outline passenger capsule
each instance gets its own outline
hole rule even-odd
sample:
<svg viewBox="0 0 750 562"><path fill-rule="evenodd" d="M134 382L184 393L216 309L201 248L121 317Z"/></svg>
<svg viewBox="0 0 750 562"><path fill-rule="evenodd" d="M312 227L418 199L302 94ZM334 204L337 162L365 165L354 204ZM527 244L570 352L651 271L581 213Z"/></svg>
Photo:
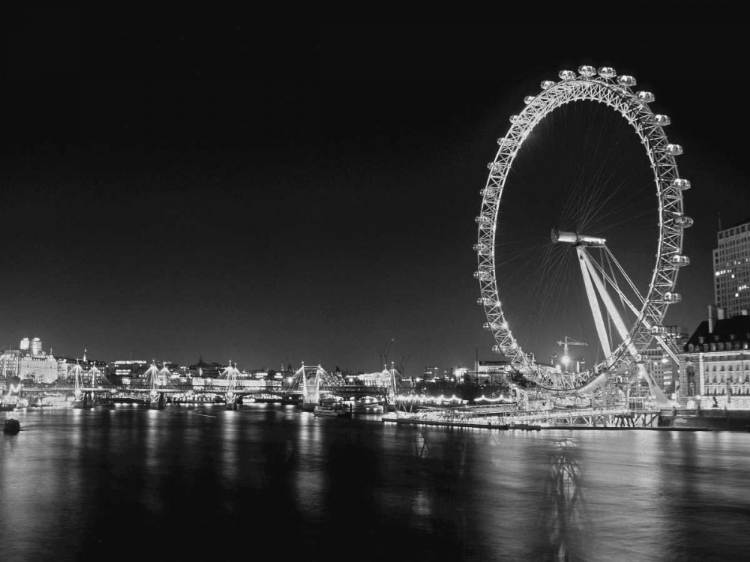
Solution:
<svg viewBox="0 0 750 562"><path fill-rule="evenodd" d="M515 145L516 141L514 140L515 139L502 137L497 139L497 144L502 147L510 147L514 145Z"/></svg>
<svg viewBox="0 0 750 562"><path fill-rule="evenodd" d="M672 303L670 304L679 303L681 300L681 295L678 293L672 292L668 292L664 294L664 302L667 303Z"/></svg>
<svg viewBox="0 0 750 562"><path fill-rule="evenodd" d="M483 328L486 330L493 330L497 329L497 325L496 323L492 323L486 322L488 323L484 323Z"/></svg>
<svg viewBox="0 0 750 562"><path fill-rule="evenodd" d="M693 220L691 217L685 216L679 216L675 218L675 224L680 227L683 228L688 228L692 226L693 224Z"/></svg>
<svg viewBox="0 0 750 562"><path fill-rule="evenodd" d="M668 144L665 149L667 153L673 156L675 156L683 154L683 150L680 144Z"/></svg>
<svg viewBox="0 0 750 562"><path fill-rule="evenodd" d="M671 187L679 189L683 191L689 190L691 187L691 183L688 179L677 178L672 181Z"/></svg>
<svg viewBox="0 0 750 562"><path fill-rule="evenodd" d="M640 101L646 103L652 103L655 101L655 97L653 93L645 91L639 91L636 95L639 100Z"/></svg>
<svg viewBox="0 0 750 562"><path fill-rule="evenodd" d="M652 115L651 122L656 125L663 127L671 124L671 119L666 115L658 114Z"/></svg>
<svg viewBox="0 0 750 562"><path fill-rule="evenodd" d="M662 326L652 326L649 331L651 335L660 336L662 336L667 335L668 331L666 327Z"/></svg>
<svg viewBox="0 0 750 562"><path fill-rule="evenodd" d="M626 75L622 75L617 78L617 82L622 86L631 87L635 86L637 84L636 79L632 76Z"/></svg>
<svg viewBox="0 0 750 562"><path fill-rule="evenodd" d="M669 259L671 264L677 267L682 267L686 266L690 264L690 260L688 256L681 255L677 254L673 254Z"/></svg>
<svg viewBox="0 0 750 562"><path fill-rule="evenodd" d="M489 168L492 174L496 174L502 171L503 167L503 164L499 162L493 162L488 165L488 170Z"/></svg>
<svg viewBox="0 0 750 562"><path fill-rule="evenodd" d="M518 115L512 115L509 117L509 121L512 123L515 123L518 119Z"/></svg>
<svg viewBox="0 0 750 562"><path fill-rule="evenodd" d="M492 346L491 350L495 353L502 353L502 351L499 345L496 344Z"/></svg>
<svg viewBox="0 0 750 562"><path fill-rule="evenodd" d="M554 86L556 82L547 80L542 82L541 83L541 88L544 90L546 90Z"/></svg>
<svg viewBox="0 0 750 562"><path fill-rule="evenodd" d="M535 96L526 96L524 99L524 103L528 105L529 104L535 99Z"/></svg>
<svg viewBox="0 0 750 562"><path fill-rule="evenodd" d="M579 74L587 78L591 77L596 75L596 70L593 66L584 65L580 66L579 66L578 70Z"/></svg>
<svg viewBox="0 0 750 562"><path fill-rule="evenodd" d="M601 67L598 69L598 73L601 77L606 78L613 78L618 75L617 74L614 68L610 67Z"/></svg>
<svg viewBox="0 0 750 562"><path fill-rule="evenodd" d="M475 222L476 222L481 225L487 225L491 223L491 218L487 216L483 215L481 215L475 218Z"/></svg>
<svg viewBox="0 0 750 562"><path fill-rule="evenodd" d="M568 70L563 70L559 72L559 77L563 80L571 80L576 78L576 76L575 72Z"/></svg>

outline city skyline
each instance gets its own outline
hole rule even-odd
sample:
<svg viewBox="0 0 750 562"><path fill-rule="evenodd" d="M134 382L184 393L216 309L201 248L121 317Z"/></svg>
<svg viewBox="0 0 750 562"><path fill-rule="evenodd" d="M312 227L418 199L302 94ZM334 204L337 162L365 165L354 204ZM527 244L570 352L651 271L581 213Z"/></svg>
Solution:
<svg viewBox="0 0 750 562"><path fill-rule="evenodd" d="M669 309L669 321L691 333L706 316L713 299L712 255L720 214L723 228L748 218L747 161L741 140L749 118L724 103L744 78L737 71L743 46L729 15L673 14L684 36L708 37L706 42L679 41L679 56L662 56L632 33L634 20L592 22L585 34L565 33L552 13L529 30L512 13L501 32L506 41L522 46L542 35L548 45L565 36L565 53L535 48L500 56L495 28L478 12L457 14L438 5L427 16L430 26L420 26L417 11L367 18L352 11L324 12L318 30L305 25L311 10L301 7L289 14L295 38L279 43L252 23L221 13L205 20L201 11L186 10L175 17L162 5L148 18L123 8L117 16L93 9L77 22L77 41L98 49L75 49L56 20L43 21L33 34L36 50L18 54L2 108L5 266L2 281L5 295L0 340L12 345L24 336L38 336L68 357L87 347L96 357L168 360L187 365L203 358L255 367L305 363L375 372L390 341L389 362L406 360L406 373L419 373L425 365L452 367L494 358L474 277L476 226L487 169L511 115L523 108L523 98L566 67L612 65L656 94L655 107L672 118L668 137L684 147L679 173L694 183L685 196L685 210L696 222L685 234L685 254L693 260L677 281L684 302ZM11 53L29 29L4 34ZM40 52L49 57L44 65L34 64ZM267 7L270 20L286 16ZM610 39L627 33L628 41Z"/></svg>

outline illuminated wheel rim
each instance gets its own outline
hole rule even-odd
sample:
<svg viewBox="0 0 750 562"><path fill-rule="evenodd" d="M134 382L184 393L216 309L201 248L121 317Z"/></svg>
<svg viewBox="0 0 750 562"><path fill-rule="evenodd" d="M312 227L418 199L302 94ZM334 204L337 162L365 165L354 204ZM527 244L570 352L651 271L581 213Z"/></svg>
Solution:
<svg viewBox="0 0 750 562"><path fill-rule="evenodd" d="M654 100L652 93L632 90L636 83L634 77L622 75L618 77L614 69L606 67L596 70L589 66L580 66L577 72L561 70L559 82L543 81L540 94L523 99L526 105L522 112L510 118L511 126L506 135L498 140L499 149L495 158L488 166L490 173L482 195L481 213L476 219L478 226L478 241L475 247L478 257L478 268L474 275L479 281L481 295L477 302L484 307L487 321L483 327L491 332L496 343L492 350L505 356L515 370L540 387L555 391L581 391L603 381L609 372L624 360L636 359L625 354L631 341L640 355L655 338L659 339L667 333L662 324L669 305L679 302L682 298L674 291L679 268L690 263L682 254L683 230L693 223L683 212L683 191L690 189L690 181L680 178L675 158L683 152L680 145L670 144L664 131L669 122L668 116L653 113L649 106ZM624 117L636 132L648 156L658 199L658 237L657 252L649 287L627 338L606 357L581 373L567 374L537 363L533 355L524 352L513 333L503 311L501 296L498 291L495 245L499 209L507 177L515 158L527 137L543 118L558 108L575 101L591 101L606 105Z"/></svg>

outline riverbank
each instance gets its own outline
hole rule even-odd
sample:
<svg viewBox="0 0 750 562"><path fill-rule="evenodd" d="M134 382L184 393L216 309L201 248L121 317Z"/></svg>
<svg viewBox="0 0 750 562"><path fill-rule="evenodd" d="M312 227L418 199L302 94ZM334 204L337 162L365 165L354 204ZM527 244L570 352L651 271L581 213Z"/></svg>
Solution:
<svg viewBox="0 0 750 562"><path fill-rule="evenodd" d="M522 423L509 423L505 424L488 422L456 422L445 420L441 421L384 416L381 421L385 423L394 423L398 425L413 426L428 426L453 427L493 430L521 430L528 431L530 427L541 430L597 430L612 431L627 430L650 431L712 431L712 428L706 426L700 427L641 427L596 425L598 426L568 424L548 425L542 425Z"/></svg>

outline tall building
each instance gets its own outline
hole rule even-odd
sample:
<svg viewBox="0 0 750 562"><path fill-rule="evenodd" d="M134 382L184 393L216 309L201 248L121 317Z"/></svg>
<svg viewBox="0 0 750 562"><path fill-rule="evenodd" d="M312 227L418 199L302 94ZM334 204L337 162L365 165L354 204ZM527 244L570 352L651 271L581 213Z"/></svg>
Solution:
<svg viewBox="0 0 750 562"><path fill-rule="evenodd" d="M718 232L718 246L713 252L714 276L715 304L724 310L727 318L741 314L743 310L750 310L750 221Z"/></svg>

